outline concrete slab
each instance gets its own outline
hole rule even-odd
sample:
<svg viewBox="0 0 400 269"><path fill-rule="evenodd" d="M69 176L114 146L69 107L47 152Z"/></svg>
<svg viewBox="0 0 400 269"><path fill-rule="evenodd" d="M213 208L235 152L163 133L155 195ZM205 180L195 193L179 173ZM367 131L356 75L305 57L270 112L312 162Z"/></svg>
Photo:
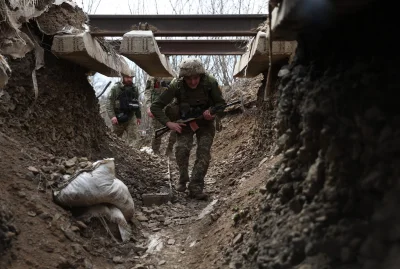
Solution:
<svg viewBox="0 0 400 269"><path fill-rule="evenodd" d="M106 51L104 47L95 39L88 32L72 35L55 35L53 41L52 47L51 49L54 54L59 57L73 62L94 71L98 72L106 76L120 76L118 74L133 75L133 70L130 69L129 66L123 57L114 51Z"/></svg>
<svg viewBox="0 0 400 269"><path fill-rule="evenodd" d="M304 0L299 0L287 1L283 0L280 6L275 8L272 13L272 26L273 36L274 40L295 40L297 35L298 31L304 27L304 21L300 19L298 12L300 10L296 7Z"/></svg>
<svg viewBox="0 0 400 269"><path fill-rule="evenodd" d="M242 55L239 61L236 65L234 71L234 77L244 77L248 78L256 76L263 72L267 71L269 66L268 34L260 31L254 39L249 43L247 51ZM286 63L291 55L294 51L296 46L296 41L274 41L272 46L273 56L273 64L282 64Z"/></svg>
<svg viewBox="0 0 400 269"><path fill-rule="evenodd" d="M120 53L126 57L134 62L151 76L158 77L174 77L174 72L166 58L160 51L152 31L131 31L123 35L123 39L121 43L120 49Z"/></svg>

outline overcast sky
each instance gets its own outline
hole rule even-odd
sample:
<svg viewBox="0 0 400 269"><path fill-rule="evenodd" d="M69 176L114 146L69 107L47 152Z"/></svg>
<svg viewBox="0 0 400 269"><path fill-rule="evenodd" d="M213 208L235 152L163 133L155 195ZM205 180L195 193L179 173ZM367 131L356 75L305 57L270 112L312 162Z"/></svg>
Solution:
<svg viewBox="0 0 400 269"><path fill-rule="evenodd" d="M240 13L247 14L251 14L266 13L267 9L267 0L75 0L75 2L87 12L91 14L214 14L236 14Z"/></svg>

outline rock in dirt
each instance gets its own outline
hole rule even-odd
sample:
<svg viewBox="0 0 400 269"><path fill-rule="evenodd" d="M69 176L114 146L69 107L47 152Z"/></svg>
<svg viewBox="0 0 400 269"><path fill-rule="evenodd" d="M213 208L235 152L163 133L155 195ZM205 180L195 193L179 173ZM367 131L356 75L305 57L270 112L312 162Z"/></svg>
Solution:
<svg viewBox="0 0 400 269"><path fill-rule="evenodd" d="M240 232L234 239L233 241L233 245L235 245L242 242L243 238L243 236Z"/></svg>
<svg viewBox="0 0 400 269"><path fill-rule="evenodd" d="M32 211L28 211L27 214L32 217L35 217L37 214L36 213Z"/></svg>
<svg viewBox="0 0 400 269"><path fill-rule="evenodd" d="M77 242L79 241L76 234L71 230L69 229L62 229L62 230L64 233L65 237L69 239L72 242Z"/></svg>
<svg viewBox="0 0 400 269"><path fill-rule="evenodd" d="M35 174L38 174L39 172L39 171L36 167L30 166L28 168L29 171Z"/></svg>
<svg viewBox="0 0 400 269"><path fill-rule="evenodd" d="M265 186L261 186L259 189L259 191L261 194L265 194L267 192L267 188Z"/></svg>
<svg viewBox="0 0 400 269"><path fill-rule="evenodd" d="M69 168L74 167L77 161L77 157L74 157L70 159L65 162L65 167Z"/></svg>
<svg viewBox="0 0 400 269"><path fill-rule="evenodd" d="M167 242L168 245L174 245L176 241L175 239L169 239Z"/></svg>
<svg viewBox="0 0 400 269"><path fill-rule="evenodd" d="M81 221L76 221L77 226L83 229L86 229L87 227L87 225Z"/></svg>
<svg viewBox="0 0 400 269"><path fill-rule="evenodd" d="M141 213L136 215L136 219L141 222L145 222L148 221L148 218L144 215Z"/></svg>
<svg viewBox="0 0 400 269"><path fill-rule="evenodd" d="M124 261L123 257L119 256L114 256L113 258L113 262L117 264L121 264L125 262Z"/></svg>

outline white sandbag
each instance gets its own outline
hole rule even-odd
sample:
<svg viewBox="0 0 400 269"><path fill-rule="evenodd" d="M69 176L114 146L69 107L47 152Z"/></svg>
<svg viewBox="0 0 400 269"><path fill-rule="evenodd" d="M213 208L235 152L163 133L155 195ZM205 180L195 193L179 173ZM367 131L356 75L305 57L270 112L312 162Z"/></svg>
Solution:
<svg viewBox="0 0 400 269"><path fill-rule="evenodd" d="M82 207L95 205L105 203L114 205L122 211L126 219L130 220L134 214L134 203L127 187L124 183L115 177L115 170L114 159L106 159L93 163L92 171L79 172L72 176L68 184L53 193L55 202L61 205L69 207Z"/></svg>
<svg viewBox="0 0 400 269"><path fill-rule="evenodd" d="M89 221L93 218L99 218L107 232L113 239L117 241L114 237L104 219L106 219L111 222L116 223L118 226L122 241L125 242L129 241L130 237L131 237L132 231L130 226L125 219L123 214L117 207L110 205L109 206L105 205L96 205L87 208L86 210L79 218L85 221Z"/></svg>

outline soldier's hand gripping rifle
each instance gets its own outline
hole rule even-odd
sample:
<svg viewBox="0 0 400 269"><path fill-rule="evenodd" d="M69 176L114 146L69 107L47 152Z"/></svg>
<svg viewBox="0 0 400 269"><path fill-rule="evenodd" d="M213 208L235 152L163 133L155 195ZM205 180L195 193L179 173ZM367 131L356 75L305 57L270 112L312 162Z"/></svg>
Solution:
<svg viewBox="0 0 400 269"><path fill-rule="evenodd" d="M233 102L226 105L218 106L210 108L210 114L213 115L224 110L225 108L238 104L242 103L241 102L240 100ZM155 131L155 136L156 138L159 137L169 131L170 131L169 127L165 126L156 130ZM203 115L198 116L200 117L185 119L186 120L181 119L176 121L176 123L189 123L194 122L197 120L203 119L204 118Z"/></svg>

